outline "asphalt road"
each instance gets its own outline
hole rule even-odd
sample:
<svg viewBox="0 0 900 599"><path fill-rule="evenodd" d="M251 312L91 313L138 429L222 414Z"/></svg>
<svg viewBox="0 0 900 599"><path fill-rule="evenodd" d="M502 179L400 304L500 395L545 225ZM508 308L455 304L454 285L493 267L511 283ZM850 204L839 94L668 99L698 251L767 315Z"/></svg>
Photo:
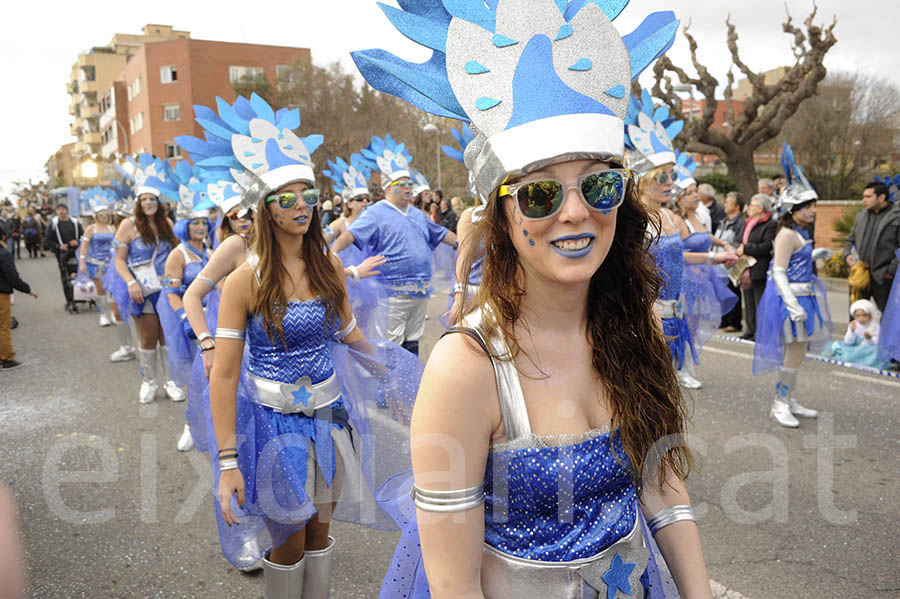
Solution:
<svg viewBox="0 0 900 599"><path fill-rule="evenodd" d="M0 480L13 489L20 508L31 596L46 599L78 597L255 598L264 596L262 576L238 573L220 556L205 456L177 452L174 445L182 427L185 405L162 400L141 408L136 400L139 382L136 362L111 364L107 356L117 346L112 328L99 329L94 313L65 314L54 260L19 261L20 272L41 296L38 301L20 294L12 311L22 324L12 334L21 368L0 375ZM899 381L814 361L804 364L799 382L801 401L823 412L818 421L804 421L800 430L784 430L767 417L774 377L751 377L750 346L716 339L708 345L696 374L705 387L693 395L692 443L700 456L701 472L689 481L711 577L723 596L748 599L900 597L900 537L898 533L900 389ZM338 524L332 529L338 540L332 595L335 599L376 597L398 535ZM446 307L446 295L434 298L422 355L427 354L440 332L436 316Z"/></svg>

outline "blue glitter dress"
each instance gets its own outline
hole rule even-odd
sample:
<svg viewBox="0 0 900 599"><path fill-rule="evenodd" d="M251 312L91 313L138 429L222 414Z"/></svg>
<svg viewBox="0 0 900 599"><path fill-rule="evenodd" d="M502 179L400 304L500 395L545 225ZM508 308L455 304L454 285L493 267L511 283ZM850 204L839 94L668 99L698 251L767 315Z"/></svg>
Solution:
<svg viewBox="0 0 900 599"><path fill-rule="evenodd" d="M126 259L129 268L146 264L152 259L154 264L155 270L162 280L165 270L165 264L169 254L173 248L169 241L159 240L154 244L146 244L140 235L136 233L134 238L129 245L128 255ZM111 292L123 319L139 317L148 303L155 309L160 292L154 293L144 297L144 303L139 305L134 303L131 299L126 282L119 275L111 279L112 287L107 287Z"/></svg>
<svg viewBox="0 0 900 599"><path fill-rule="evenodd" d="M95 232L90 240L86 259L86 263L88 274L91 279L101 279L105 274L111 262L112 254L112 245L115 237L115 233L109 233Z"/></svg>
<svg viewBox="0 0 900 599"><path fill-rule="evenodd" d="M900 285L898 281L900 277L900 270L895 274L888 300L886 304L881 323L881 333L878 346L878 357L882 360L895 360L900 361ZM900 248L894 251L900 261Z"/></svg>
<svg viewBox="0 0 900 599"><path fill-rule="evenodd" d="M725 271L720 265L712 266L685 262L684 288L686 304L685 311L693 342L698 350L714 335L720 324L722 316L730 311L737 304L738 298L718 274ZM692 232L683 241L685 252L708 253L712 246L712 240L710 232ZM688 228L692 228L687 219Z"/></svg>
<svg viewBox="0 0 900 599"><path fill-rule="evenodd" d="M648 539L630 475L631 462L624 451L618 431L592 430L580 435L558 435L540 436L532 433L520 386L516 384L499 391L507 441L491 447L485 468L484 488L485 552L482 562L481 583L486 599L508 599L508 580L498 580L497 570L488 565L493 557L500 555L556 566L591 558L637 531ZM393 516L403 532L379 595L381 599L430 597L419 541L415 507L411 498L412 475L410 470L391 479L378 493L379 501ZM643 554L643 563L637 563L633 583L642 585L646 597L677 597L677 591L668 575L661 576L656 562L661 558L651 540L650 546ZM565 591L554 586L530 591L528 595L516 595L520 599L568 599L572 597L598 597L597 590L586 583L572 595L571 582ZM518 377L513 363L495 361L495 370L509 368L507 376ZM478 311L466 317L466 326L477 330L480 317Z"/></svg>
<svg viewBox="0 0 900 599"><path fill-rule="evenodd" d="M783 363L783 343L798 342L807 343L809 351L820 354L825 344L832 339L832 326L824 285L813 273L812 242L804 229L793 230L803 240L803 246L791 255L787 269L787 276L790 283L809 283L815 293L808 295L797 294L797 300L806 312L807 318L804 322L793 322L790 318L787 308L770 274L757 310L757 331L754 351L753 374L757 375L779 368Z"/></svg>
<svg viewBox="0 0 900 599"><path fill-rule="evenodd" d="M683 368L687 350L690 349L692 359L697 363L698 358L684 309L685 304L683 291L684 279L684 244L678 231L670 235L661 235L653 241L649 249L655 260L663 282L658 299L664 302L676 302L676 317L662 318L663 330L673 358L679 370Z"/></svg>

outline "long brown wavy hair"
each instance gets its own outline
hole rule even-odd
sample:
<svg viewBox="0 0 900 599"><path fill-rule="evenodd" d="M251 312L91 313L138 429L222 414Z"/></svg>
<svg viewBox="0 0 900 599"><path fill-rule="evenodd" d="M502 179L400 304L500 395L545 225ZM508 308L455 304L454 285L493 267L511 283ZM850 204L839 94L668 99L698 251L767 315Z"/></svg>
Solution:
<svg viewBox="0 0 900 599"><path fill-rule="evenodd" d="M633 180L628 186L624 203L618 209L615 236L608 255L591 280L587 300L587 327L593 350L593 366L604 389L612 411L611 430L619 430L624 449L632 464L631 478L639 491L648 480L660 488L670 470L683 480L695 467L693 456L683 442L686 429L687 409L676 378L671 356L653 306L662 285L650 247L660 230L659 215L649 212L640 202ZM486 322L486 333L495 327L502 331L513 357L523 352L514 333L521 318L521 303L524 296L524 272L509 233L510 225L505 212L495 193L485 208L483 219L476 223L468 239L484 240L482 280L477 296L454 317L456 321L475 304L491 306L498 322ZM463 285L467 284L469 273L479 251L463 251ZM648 236L648 225L655 233Z"/></svg>
<svg viewBox="0 0 900 599"><path fill-rule="evenodd" d="M159 198L157 198L158 208L153 217L153 221L156 226L157 233L155 236L151 224L151 219L144 214L139 199L135 201L134 212L134 222L137 230L143 242L148 246L156 244L158 240L168 241L174 249L179 243L173 232L171 223L167 217L168 211L168 205Z"/></svg>
<svg viewBox="0 0 900 599"><path fill-rule="evenodd" d="M252 225L255 239L254 249L259 258L258 267L260 283L253 277L250 312L261 316L268 336L273 340L278 336L286 347L282 325L288 301L281 281L290 280L281 258L281 251L274 234L276 225L273 217L262 199ZM311 208L308 232L304 235L299 257L304 261L309 288L313 294L326 305L326 321L330 323L338 316L338 312L345 301L344 273L335 267L323 235L320 219L316 210Z"/></svg>

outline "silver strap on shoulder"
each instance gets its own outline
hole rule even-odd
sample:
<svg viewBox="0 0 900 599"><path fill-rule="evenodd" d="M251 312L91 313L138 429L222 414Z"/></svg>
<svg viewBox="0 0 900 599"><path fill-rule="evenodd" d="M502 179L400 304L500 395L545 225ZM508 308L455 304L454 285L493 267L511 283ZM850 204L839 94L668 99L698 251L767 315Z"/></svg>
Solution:
<svg viewBox="0 0 900 599"><path fill-rule="evenodd" d="M200 274L195 278L203 282L208 285L211 289L215 289L216 287L216 282L204 275Z"/></svg>
<svg viewBox="0 0 900 599"><path fill-rule="evenodd" d="M335 334L335 338L339 340L349 335L356 328L357 324L357 320L354 315L348 325L340 330Z"/></svg>
<svg viewBox="0 0 900 599"><path fill-rule="evenodd" d="M216 338L239 340L241 341L245 340L245 331L238 330L234 329L223 328L219 327L216 332Z"/></svg>
<svg viewBox="0 0 900 599"><path fill-rule="evenodd" d="M681 521L696 521L691 505L676 505L659 511L650 518L646 523L651 534L655 536L658 531L668 525Z"/></svg>
<svg viewBox="0 0 900 599"><path fill-rule="evenodd" d="M438 491L423 489L414 484L411 491L411 496L416 506L424 511L437 512L455 512L464 511L478 507L484 503L485 498L483 482L475 487L461 490Z"/></svg>
<svg viewBox="0 0 900 599"><path fill-rule="evenodd" d="M252 251L251 251L248 256L246 260L250 267L256 279L258 285L262 284L258 268L260 259L258 254Z"/></svg>
<svg viewBox="0 0 900 599"><path fill-rule="evenodd" d="M517 370L513 359L492 359L505 434L507 441L512 441L522 436L531 434L531 429L524 398ZM495 356L509 356L509 351L505 341L499 331L488 339L484 337L482 324L483 320L482 308L478 308L467 315L464 319L464 326L472 329L479 335Z"/></svg>

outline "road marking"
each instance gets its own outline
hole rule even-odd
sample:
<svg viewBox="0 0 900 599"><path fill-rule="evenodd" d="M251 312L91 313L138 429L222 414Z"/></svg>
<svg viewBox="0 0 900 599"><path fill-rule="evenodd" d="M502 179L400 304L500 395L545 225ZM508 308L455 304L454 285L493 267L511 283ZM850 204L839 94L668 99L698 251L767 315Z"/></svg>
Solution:
<svg viewBox="0 0 900 599"><path fill-rule="evenodd" d="M707 345L704 349L704 351L708 351L714 353L736 357L744 359L748 359L753 360L753 355L751 354L721 349Z"/></svg>
<svg viewBox="0 0 900 599"><path fill-rule="evenodd" d="M710 579L710 584L714 599L748 599L745 595L729 589L720 583Z"/></svg>
<svg viewBox="0 0 900 599"><path fill-rule="evenodd" d="M834 376L856 380L866 382L874 383L897 388L900 388L900 383L890 381L882 380L872 377L837 371L831 372Z"/></svg>

